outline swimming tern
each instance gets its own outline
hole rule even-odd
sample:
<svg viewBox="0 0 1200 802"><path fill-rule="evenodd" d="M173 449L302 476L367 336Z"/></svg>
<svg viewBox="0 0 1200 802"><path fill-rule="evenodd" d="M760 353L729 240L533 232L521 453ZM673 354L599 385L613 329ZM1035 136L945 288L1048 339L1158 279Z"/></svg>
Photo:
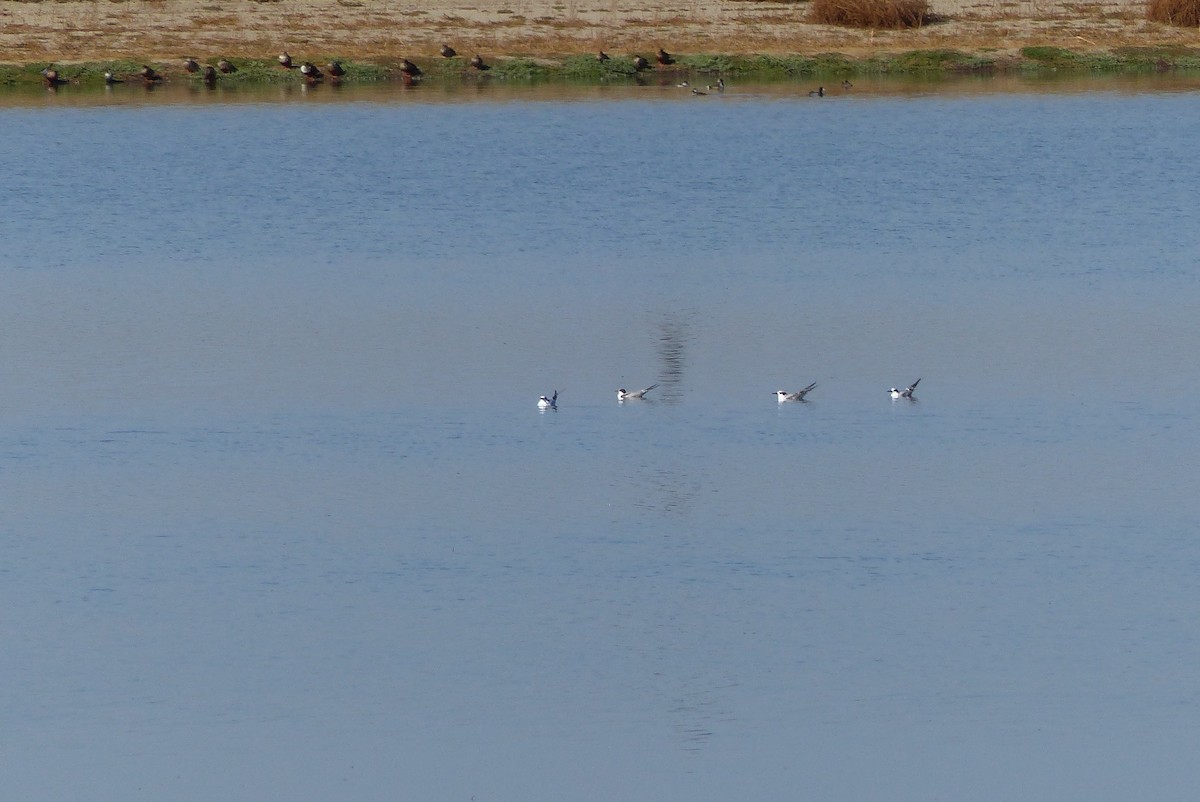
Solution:
<svg viewBox="0 0 1200 802"><path fill-rule="evenodd" d="M789 392L782 390L775 391L779 403L794 402L804 401L806 395L818 385L814 382L808 386L796 392Z"/></svg>
<svg viewBox="0 0 1200 802"><path fill-rule="evenodd" d="M908 398L912 400L914 392L921 379L919 378L905 389L901 390L895 387L890 388L889 392L892 399Z"/></svg>
<svg viewBox="0 0 1200 802"><path fill-rule="evenodd" d="M617 397L618 401L622 402L627 400L644 399L647 393L660 386L656 383L641 390L630 392L622 388L617 391Z"/></svg>

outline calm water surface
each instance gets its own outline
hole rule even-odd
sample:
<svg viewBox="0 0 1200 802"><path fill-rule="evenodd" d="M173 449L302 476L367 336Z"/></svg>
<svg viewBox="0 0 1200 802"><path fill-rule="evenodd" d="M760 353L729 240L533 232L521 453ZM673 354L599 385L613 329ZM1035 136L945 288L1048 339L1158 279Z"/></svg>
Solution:
<svg viewBox="0 0 1200 802"><path fill-rule="evenodd" d="M1149 80L1069 88L979 85L903 92L870 83L816 102L800 87L739 87L702 99L665 86L586 92L346 93L228 96L197 104L135 93L40 98L1 109L0 359L6 370L0 439L0 709L4 709L3 794L11 799L221 799L670 800L1189 799L1196 788L1200 708L1200 503L1195 499L1200 280L1195 147L1200 91ZM617 405L614 389L656 383L651 402ZM809 403L779 406L772 392L815 382ZM915 402L889 400L886 388L921 378ZM542 414L533 402L558 387L561 408Z"/></svg>

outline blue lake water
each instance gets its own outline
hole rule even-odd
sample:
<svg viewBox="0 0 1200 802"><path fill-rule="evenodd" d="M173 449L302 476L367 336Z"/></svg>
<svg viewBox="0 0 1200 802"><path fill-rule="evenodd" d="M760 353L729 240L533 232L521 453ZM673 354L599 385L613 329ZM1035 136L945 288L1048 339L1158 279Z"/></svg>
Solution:
<svg viewBox="0 0 1200 802"><path fill-rule="evenodd" d="M724 95L694 98L672 87L403 92L400 88L300 93L61 93L0 107L0 287L0 416L0 708L5 712L2 795L16 799L224 799L667 800L1191 799L1200 712L1200 503L1197 499L1200 261L1195 133L1200 127L1200 90L1180 80L1075 84L974 82L896 89L885 81L815 100L800 86L731 87ZM816 383L807 403L778 405L773 392ZM614 390L657 384L648 402L617 404ZM920 379L915 401L892 401L885 390ZM557 388L559 409L540 412L535 399Z"/></svg>

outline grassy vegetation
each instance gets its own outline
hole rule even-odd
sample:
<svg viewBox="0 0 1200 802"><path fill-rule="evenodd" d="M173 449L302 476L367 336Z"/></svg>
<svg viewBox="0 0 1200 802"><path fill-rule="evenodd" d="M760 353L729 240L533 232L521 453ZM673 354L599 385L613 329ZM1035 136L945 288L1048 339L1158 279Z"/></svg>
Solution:
<svg viewBox="0 0 1200 802"><path fill-rule="evenodd" d="M1055 47L1026 47L1021 50L1021 61L1015 66L1024 71L1126 72L1138 72L1200 69L1200 49L1181 47L1164 47L1160 48L1142 47L1117 48L1110 52L1077 52Z"/></svg>
<svg viewBox="0 0 1200 802"><path fill-rule="evenodd" d="M1112 54L1120 63L1122 69L1133 69L1145 71L1154 70L1158 71L1174 69L1183 70L1200 70L1200 48L1174 47L1159 48L1141 47L1116 48Z"/></svg>
<svg viewBox="0 0 1200 802"><path fill-rule="evenodd" d="M941 49L908 52L890 59L889 72L911 73L980 71L994 68L996 63L985 58L964 53L956 50Z"/></svg>
<svg viewBox="0 0 1200 802"><path fill-rule="evenodd" d="M1106 52L1077 52L1057 47L1023 47L1018 56L1003 58L948 49L919 50L856 59L836 52L805 56L692 54L677 56L677 63L668 67L653 66L639 74L629 54L613 54L609 60L599 61L594 54L539 58L524 57L495 59L487 72L476 71L462 58L423 60L424 82L440 83L482 80L525 82L562 79L577 82L630 82L656 75L684 78L690 75L739 77L772 80L800 77L844 78L874 74L941 74L969 72L1139 72L1173 70L1200 70L1200 47L1125 47ZM139 84L143 61L124 60L55 65L68 85L103 86L105 72L111 72L120 80ZM218 76L219 84L281 84L302 82L298 70L282 70L274 60L233 60L238 71ZM401 81L399 64L340 59L333 55L317 63L322 68L336 57L347 71L343 82ZM43 83L42 64L0 65L0 86L36 86ZM200 73L187 74L180 63L150 63L170 83L200 83ZM216 63L219 57L201 62Z"/></svg>
<svg viewBox="0 0 1200 802"><path fill-rule="evenodd" d="M1078 54L1059 47L1041 46L1022 47L1021 56L1028 62L1028 66L1053 69L1068 68L1073 68L1081 66L1081 60L1088 57L1082 54Z"/></svg>
<svg viewBox="0 0 1200 802"><path fill-rule="evenodd" d="M543 79L550 77L551 71L547 65L528 58L515 58L497 61L488 72L494 79L522 80L527 81Z"/></svg>
<svg viewBox="0 0 1200 802"><path fill-rule="evenodd" d="M594 55L576 55L566 57L562 62L561 73L564 77L582 81L589 80L600 82L612 80L631 79L635 76L637 72L631 59L619 57L612 57L605 61L601 61Z"/></svg>

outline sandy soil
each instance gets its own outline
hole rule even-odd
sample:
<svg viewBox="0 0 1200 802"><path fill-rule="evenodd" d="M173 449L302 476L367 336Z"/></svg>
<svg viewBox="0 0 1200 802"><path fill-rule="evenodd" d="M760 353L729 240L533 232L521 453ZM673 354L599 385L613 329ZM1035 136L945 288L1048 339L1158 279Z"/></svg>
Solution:
<svg viewBox="0 0 1200 802"><path fill-rule="evenodd" d="M125 58L167 61L190 55L204 60L221 57L270 58L285 48L300 58L432 59L443 42L467 54L549 56L605 50L614 54L642 52L648 55L661 46L674 53L807 54L836 51L852 56L930 48L1010 52L1027 45L1055 45L1077 50L1103 50L1126 46L1200 46L1200 31L1170 27L1145 21L1142 1L1119 0L931 0L933 11L944 20L917 30L869 32L805 23L807 3L751 0L367 0L0 0L0 62L91 61Z"/></svg>

